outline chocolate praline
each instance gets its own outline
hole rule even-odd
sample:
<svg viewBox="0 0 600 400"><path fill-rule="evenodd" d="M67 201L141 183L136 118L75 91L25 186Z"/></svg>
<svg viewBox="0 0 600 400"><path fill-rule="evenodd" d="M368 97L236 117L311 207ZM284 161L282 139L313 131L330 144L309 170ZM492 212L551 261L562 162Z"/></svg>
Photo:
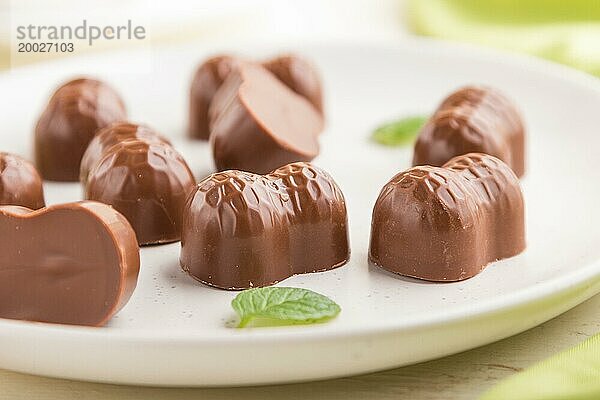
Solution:
<svg viewBox="0 0 600 400"><path fill-rule="evenodd" d="M37 123L35 130L35 161L38 169L44 179L56 181L77 181L79 177L81 159L88 145L98 129L102 128L113 122L126 119L126 111L123 101L117 92L105 83L94 79L81 78L69 82L59 87L52 96Z"/></svg>
<svg viewBox="0 0 600 400"><path fill-rule="evenodd" d="M124 121L113 123L106 127L98 131L90 143L82 159L80 169L80 182L85 185L90 171L102 157L105 152L115 145L129 139L139 139L151 143L163 143L170 144L170 141L148 126Z"/></svg>
<svg viewBox="0 0 600 400"><path fill-rule="evenodd" d="M303 97L292 91L267 70L256 64L246 63L239 66L231 73L214 98L209 111L211 131L210 141L217 170L235 169L264 174L286 164L298 161L311 161L319 153L318 136L323 128L323 118L313 106Z"/></svg>
<svg viewBox="0 0 600 400"><path fill-rule="evenodd" d="M84 201L54 205L35 211L19 206L0 206L0 278L0 317L23 320L54 323L95 326L102 326L127 303L135 288L140 264L139 251L134 232L125 218L109 206L95 202Z"/></svg>
<svg viewBox="0 0 600 400"><path fill-rule="evenodd" d="M195 279L212 286L232 290L270 285L294 275L329 270L345 264L349 258L348 228L345 200L339 187L328 173L309 163L299 162L284 166L266 175L260 175L234 170L216 173L201 181L185 205L180 263L183 269Z"/></svg>
<svg viewBox="0 0 600 400"><path fill-rule="evenodd" d="M243 59L229 55L221 55L210 58L201 64L196 71L192 80L190 92L188 133L191 138L208 140L210 136L210 110L217 92L223 84L231 72L235 71L241 65L251 63L266 68L285 85L299 95L305 98L314 106L317 111L323 115L323 100L321 80L316 68L307 60L295 54L286 54L262 62ZM215 108L221 108L225 105L214 105Z"/></svg>
<svg viewBox="0 0 600 400"><path fill-rule="evenodd" d="M20 156L4 152L0 152L0 205L13 205L26 207L32 209L38 209L45 206L42 180L38 172L31 163Z"/></svg>
<svg viewBox="0 0 600 400"><path fill-rule="evenodd" d="M316 68L307 60L295 54L286 54L263 62L263 65L288 87L298 94L304 97L323 115L323 103L321 81Z"/></svg>
<svg viewBox="0 0 600 400"><path fill-rule="evenodd" d="M192 82L190 91L189 118L188 135L192 138L206 140L210 137L208 110L215 94L236 64L238 62L236 58L228 55L219 55L211 58L202 63L195 72Z"/></svg>
<svg viewBox="0 0 600 400"><path fill-rule="evenodd" d="M491 262L521 253L525 247L525 218L524 201L518 178L508 165L497 158L486 154L470 153L452 159L442 167L426 166L417 166L395 175L381 190L373 210L369 257L371 263L393 273L431 281L458 281L472 277L480 272Z"/></svg>
<svg viewBox="0 0 600 400"><path fill-rule="evenodd" d="M508 164L519 177L523 176L525 172L525 130L523 120L515 105L505 96L494 88L481 86L467 86L456 91L444 100L420 132L414 147L413 165L426 165L441 166L455 156L475 152L493 155Z"/></svg>
<svg viewBox="0 0 600 400"><path fill-rule="evenodd" d="M189 193L193 190L196 183L192 173L183 158L170 145L163 143L151 143L137 139L129 139L111 147L98 162L89 173L85 190L86 198L109 204L126 217L135 230L139 244L143 245L173 242L180 239L183 206Z"/></svg>

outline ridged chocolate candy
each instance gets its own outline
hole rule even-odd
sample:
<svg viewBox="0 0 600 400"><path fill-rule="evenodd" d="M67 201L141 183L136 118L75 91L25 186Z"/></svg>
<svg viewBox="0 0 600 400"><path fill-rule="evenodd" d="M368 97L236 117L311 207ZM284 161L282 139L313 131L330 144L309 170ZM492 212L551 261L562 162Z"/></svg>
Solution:
<svg viewBox="0 0 600 400"><path fill-rule="evenodd" d="M311 164L302 162L286 165L265 176L239 171L227 171L214 174L200 182L194 194L189 198L184 211L181 257L180 262L183 269L196 279L211 286L233 290L270 285L296 274L328 270L345 264L349 257L346 206L341 190L327 173Z"/></svg>
<svg viewBox="0 0 600 400"><path fill-rule="evenodd" d="M123 121L114 123L98 131L90 143L82 159L80 169L80 181L85 186L90 171L111 147L126 140L137 139L150 143L161 143L170 144L170 142L151 128L146 126Z"/></svg>
<svg viewBox="0 0 600 400"><path fill-rule="evenodd" d="M511 167L519 177L525 173L525 131L523 122L519 112L512 102L496 90L488 87L470 86L458 90L445 99L421 131L415 145L413 160L413 165L426 165L441 166L455 156L475 152L490 154L502 160Z"/></svg>
<svg viewBox="0 0 600 400"><path fill-rule="evenodd" d="M369 260L377 266L394 273L432 281L456 281L469 278L479 273L490 262L519 254L525 247L524 202L518 179L512 170L502 161L492 156L478 153L455 157L442 167L418 166L396 175L384 186L376 202L373 212Z"/></svg>
<svg viewBox="0 0 600 400"><path fill-rule="evenodd" d="M109 85L94 79L76 79L61 86L53 95L37 123L35 131L35 156L36 166L44 179L56 181L79 181L81 159L88 145L98 130L113 122L127 119L124 103L118 94Z"/></svg>
<svg viewBox="0 0 600 400"><path fill-rule="evenodd" d="M33 209L38 209L45 206L42 180L39 174L33 165L28 161L17 155L0 152L0 205L10 205L21 206Z"/></svg>
<svg viewBox="0 0 600 400"><path fill-rule="evenodd" d="M195 186L195 178L183 158L169 144L144 141L139 139L129 139L109 148L90 171L85 188L86 198L109 204L126 217L135 231L140 245L166 243L180 240L183 207L188 196Z"/></svg>
<svg viewBox="0 0 600 400"><path fill-rule="evenodd" d="M19 206L0 206L0 271L0 318L68 324L98 326L103 325L128 302L136 285L139 268L139 250L133 230L124 217L107 205L87 201L55 205L35 211Z"/></svg>
<svg viewBox="0 0 600 400"><path fill-rule="evenodd" d="M323 119L313 106L303 97L295 93L264 68L254 64L247 63L239 66L230 74L215 96L210 109L211 143L215 163L218 170L237 169L262 174L266 173L291 162L312 160L319 153L318 136L323 128Z"/></svg>

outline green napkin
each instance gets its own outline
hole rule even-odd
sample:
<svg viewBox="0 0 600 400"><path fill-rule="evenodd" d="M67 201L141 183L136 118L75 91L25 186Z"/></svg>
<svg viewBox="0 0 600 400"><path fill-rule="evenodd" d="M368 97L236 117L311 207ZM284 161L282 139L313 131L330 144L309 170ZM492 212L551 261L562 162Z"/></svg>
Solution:
<svg viewBox="0 0 600 400"><path fill-rule="evenodd" d="M504 380L483 395L479 400L568 400L595 400L600 399L600 333L576 346L560 353Z"/></svg>
<svg viewBox="0 0 600 400"><path fill-rule="evenodd" d="M600 76L600 0L409 0L408 17L410 26L416 33L490 46L532 54L571 66Z"/></svg>

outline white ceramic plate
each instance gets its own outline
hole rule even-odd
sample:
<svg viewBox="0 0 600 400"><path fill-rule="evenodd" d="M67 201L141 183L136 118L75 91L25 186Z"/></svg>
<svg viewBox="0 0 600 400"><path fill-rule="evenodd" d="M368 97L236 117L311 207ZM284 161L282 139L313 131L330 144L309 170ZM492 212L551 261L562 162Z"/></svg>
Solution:
<svg viewBox="0 0 600 400"><path fill-rule="evenodd" d="M0 367L41 375L106 382L151 385L246 385L321 379L368 372L423 361L482 345L528 329L569 309L600 290L600 165L600 83L594 78L544 62L458 46L421 40L404 42L393 47L358 45L306 46L294 49L313 59L322 72L325 85L328 126L322 138L322 152L316 162L330 172L342 188L348 203L352 251L349 264L333 271L294 277L284 281L282 285L309 288L334 298L343 308L339 318L324 325L233 330L235 317L229 303L236 293L205 287L185 275L178 266L179 244L143 248L139 284L129 304L104 328L85 328L0 320ZM527 174L522 183L526 198L528 248L522 255L490 265L482 274L461 283L435 284L400 278L367 266L367 251L372 205L382 185L394 174L410 166L411 148L384 148L368 141L371 130L382 122L407 114L431 112L442 98L458 86L470 83L490 84L503 90L521 107L528 126ZM155 51L150 60L134 52L106 54L30 67L0 76L0 149L29 155L34 123L52 89L62 80L83 72L109 80L125 97L133 120L146 122L170 136L200 178L210 172L212 164L207 144L187 142L183 134L186 123L187 89L194 66L211 51L190 46ZM80 187L76 184L46 184L46 195L50 203L80 199ZM245 47L243 54L256 57L275 54L280 49ZM141 74L118 73L121 64L128 72L141 67Z"/></svg>

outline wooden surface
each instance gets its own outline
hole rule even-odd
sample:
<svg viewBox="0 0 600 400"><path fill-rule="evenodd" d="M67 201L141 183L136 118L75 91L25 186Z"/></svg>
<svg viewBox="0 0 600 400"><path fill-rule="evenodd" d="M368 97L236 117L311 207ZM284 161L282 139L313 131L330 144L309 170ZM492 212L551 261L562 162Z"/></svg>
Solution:
<svg viewBox="0 0 600 400"><path fill-rule="evenodd" d="M371 400L388 399L476 399L480 393L498 381L531 364L575 344L600 331L600 294L572 310L540 326L521 334L487 346L445 358L416 365L368 375L312 383L244 388L212 389L172 389L144 388L85 383L36 377L0 370L0 399L78 399L92 400L101 399L136 399L151 400L194 399L213 400L238 399L257 400L276 399L280 400L303 399L367 399Z"/></svg>

